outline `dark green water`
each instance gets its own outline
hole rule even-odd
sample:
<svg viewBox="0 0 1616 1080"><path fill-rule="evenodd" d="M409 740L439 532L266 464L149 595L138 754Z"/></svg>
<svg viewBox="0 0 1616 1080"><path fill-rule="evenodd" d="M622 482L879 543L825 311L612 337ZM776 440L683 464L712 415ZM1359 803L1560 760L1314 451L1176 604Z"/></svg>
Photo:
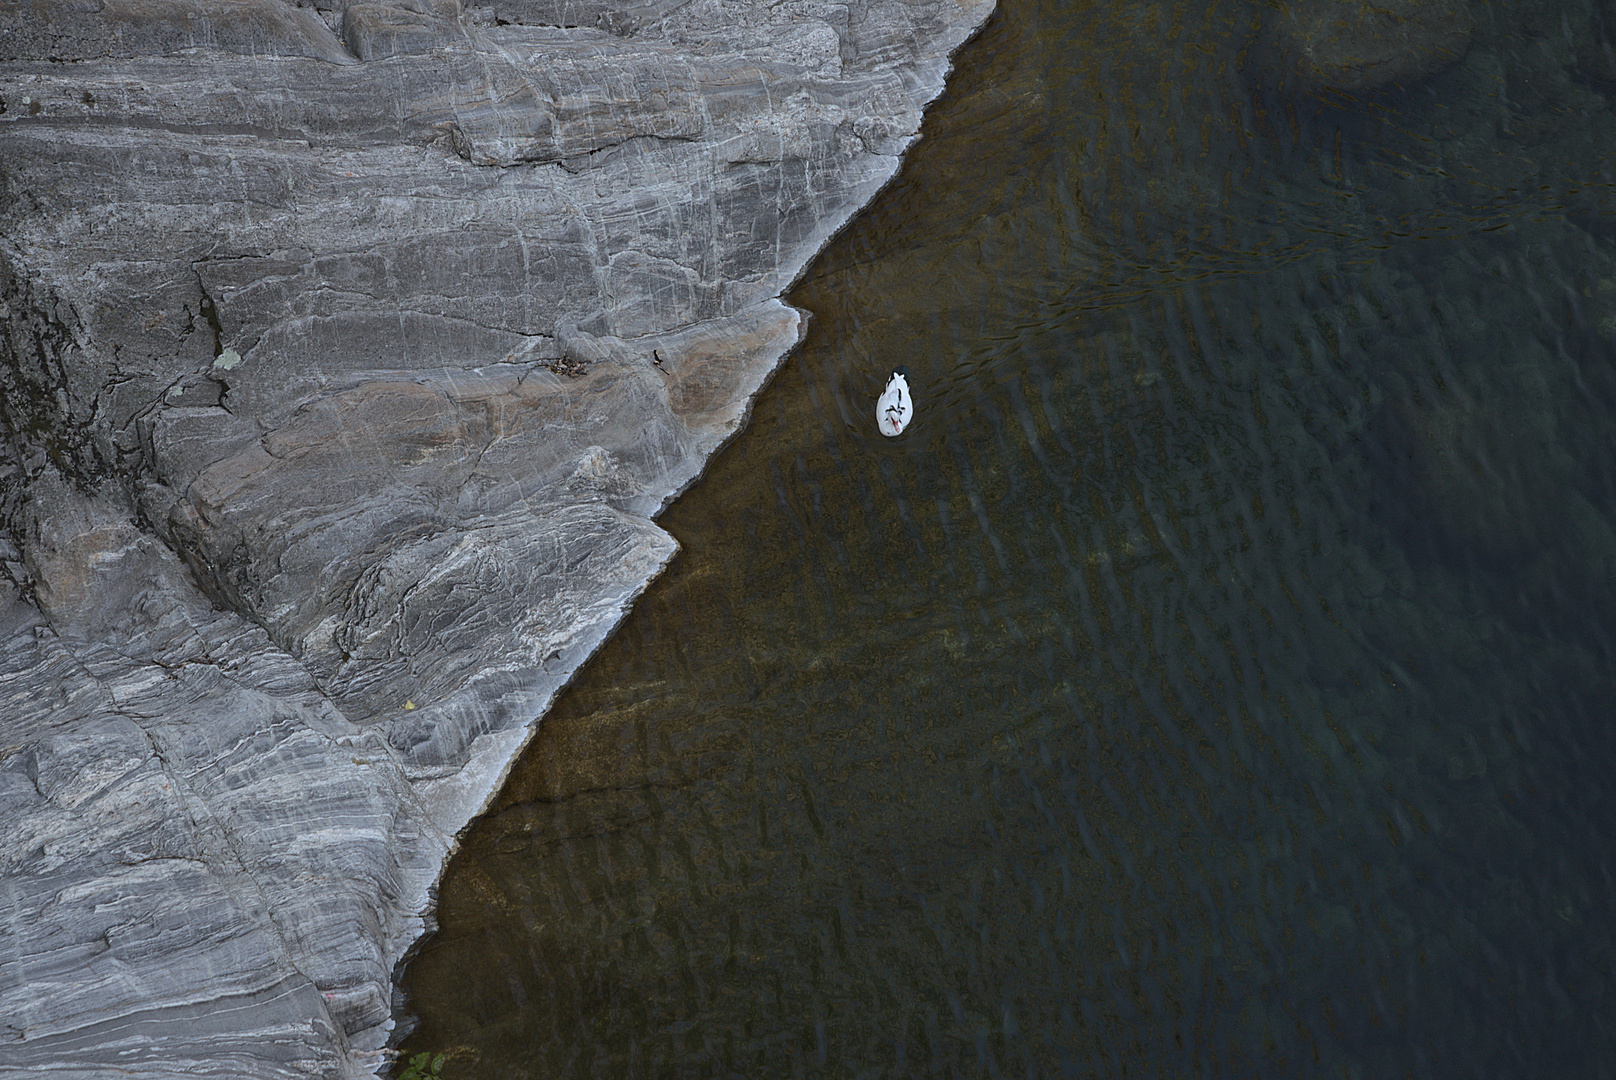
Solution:
<svg viewBox="0 0 1616 1080"><path fill-rule="evenodd" d="M1616 1075L1616 897L1612 853L1616 756L1616 117L1605 21L1591 0L1478 4L1479 35L1464 64L1403 94L1329 102L1276 85L1252 43L1257 4L1009 1L972 46L899 181L815 266L790 299L816 314L810 339L760 401L751 427L664 520L685 551L555 709L494 812L475 827L442 886L441 929L410 967L405 986L421 1024L405 1049L446 1052L448 1077L1608 1077ZM872 403L891 366L909 366L919 417L899 440L875 433Z"/></svg>

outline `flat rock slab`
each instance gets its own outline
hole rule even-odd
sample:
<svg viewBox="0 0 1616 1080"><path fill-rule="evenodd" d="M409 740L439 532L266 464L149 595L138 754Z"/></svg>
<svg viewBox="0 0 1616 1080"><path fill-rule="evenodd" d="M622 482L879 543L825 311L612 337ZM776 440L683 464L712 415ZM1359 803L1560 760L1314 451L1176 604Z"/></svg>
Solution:
<svg viewBox="0 0 1616 1080"><path fill-rule="evenodd" d="M431 889L459 831L489 800L551 700L677 550L653 519L746 421L752 399L805 330L778 294L895 171L957 48L989 14L988 0L554 2L519 0L466 9L446 0L294 6L275 0L0 0L0 841L0 1075L361 1076L385 1064L398 965L430 924Z"/></svg>

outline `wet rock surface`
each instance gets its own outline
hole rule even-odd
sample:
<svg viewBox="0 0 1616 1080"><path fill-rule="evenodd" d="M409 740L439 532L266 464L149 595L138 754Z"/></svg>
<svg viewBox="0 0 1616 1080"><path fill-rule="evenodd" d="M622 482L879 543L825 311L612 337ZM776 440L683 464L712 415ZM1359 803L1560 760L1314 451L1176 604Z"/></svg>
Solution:
<svg viewBox="0 0 1616 1080"><path fill-rule="evenodd" d="M957 48L990 7L946 2L557 4L528 0L464 9L447 4L0 1L0 394L6 448L0 456L0 875L7 892L0 988L0 1075L363 1076L381 1065L391 1033L395 969L430 922L430 890L456 834L487 801L547 704L676 550L653 518L745 420L751 399L805 329L777 294L894 171Z"/></svg>

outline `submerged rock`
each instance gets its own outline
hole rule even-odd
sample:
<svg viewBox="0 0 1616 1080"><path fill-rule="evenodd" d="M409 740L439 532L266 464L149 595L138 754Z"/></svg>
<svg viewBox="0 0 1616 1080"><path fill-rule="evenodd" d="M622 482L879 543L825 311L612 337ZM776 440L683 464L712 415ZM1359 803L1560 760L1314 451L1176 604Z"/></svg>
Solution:
<svg viewBox="0 0 1616 1080"><path fill-rule="evenodd" d="M804 329L777 294L894 172L957 47L989 13L987 1L512 3L466 10L446 0L407 3L0 0L0 572L0 868L9 889L0 969L0 1074L250 1076L360 1075L379 1067L394 1027L392 977L430 921L430 890L458 831L485 805L553 695L604 639L677 546L652 520L745 421L753 397Z"/></svg>
<svg viewBox="0 0 1616 1080"><path fill-rule="evenodd" d="M1281 6L1272 23L1272 50L1284 72L1309 87L1359 93L1411 83L1446 69L1463 57L1477 28L1469 0L1293 0Z"/></svg>

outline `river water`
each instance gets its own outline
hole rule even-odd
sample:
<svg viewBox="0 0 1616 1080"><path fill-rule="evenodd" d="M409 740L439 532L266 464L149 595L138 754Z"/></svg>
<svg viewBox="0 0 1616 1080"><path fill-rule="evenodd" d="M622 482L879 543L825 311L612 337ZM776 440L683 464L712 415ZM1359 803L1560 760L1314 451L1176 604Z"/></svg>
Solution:
<svg viewBox="0 0 1616 1080"><path fill-rule="evenodd" d="M759 400L751 426L663 519L684 552L554 709L494 810L472 830L442 885L440 923L404 980L418 1027L405 1050L445 1053L444 1077L1609 1077L1616 1074L1616 770L1616 233L1612 56L1594 0L1478 4L1478 35L1464 63L1412 89L1356 100L1291 89L1266 68L1259 5L1219 0L1009 0L968 48L900 178L814 265L789 298L815 315L808 341ZM907 365L919 415L900 439L878 436L872 403L895 364Z"/></svg>

